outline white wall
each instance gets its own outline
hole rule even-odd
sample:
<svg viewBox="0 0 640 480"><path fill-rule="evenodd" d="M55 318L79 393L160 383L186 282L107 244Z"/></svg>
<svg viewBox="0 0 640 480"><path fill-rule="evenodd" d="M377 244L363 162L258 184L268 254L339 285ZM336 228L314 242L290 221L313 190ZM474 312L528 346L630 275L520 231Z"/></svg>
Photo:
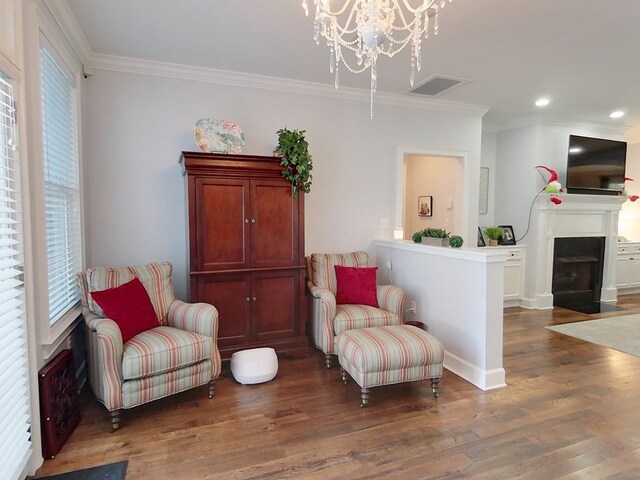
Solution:
<svg viewBox="0 0 640 480"><path fill-rule="evenodd" d="M479 214L479 226L490 226L494 225L494 217L496 174L496 161L497 135L495 132L483 130L482 135L481 162L481 166L489 169L488 195L487 210L487 214Z"/></svg>
<svg viewBox="0 0 640 480"><path fill-rule="evenodd" d="M276 131L282 127L305 129L314 161L312 192L306 197L306 252L322 251L339 252L370 248L373 238L391 238L396 208L396 155L399 144L421 149L466 151L470 187L465 186L465 202L477 203L478 166L480 162L481 116L376 104L373 121L368 118L368 103L323 96L315 96L97 69L84 85L84 176L85 180L87 260L89 265L124 265L166 259L174 263L174 281L178 297L185 298L187 274L185 190L177 161L181 150L195 150L193 126L202 116L235 120L243 128L246 138L245 153L270 155L276 143ZM474 214L469 222L475 223L478 216Z"/></svg>
<svg viewBox="0 0 640 480"><path fill-rule="evenodd" d="M527 231L530 207L535 196L545 185L547 177L543 180L534 167L541 164L557 170L560 182L565 185L569 135L577 135L622 140L622 133L612 129L589 127L559 123L540 123L499 132L497 138L496 161L496 180L494 222L500 225L512 225L517 239L521 238ZM531 240L526 236L522 241L525 245Z"/></svg>
<svg viewBox="0 0 640 480"><path fill-rule="evenodd" d="M427 228L442 228L457 234L462 234L461 216L459 211L462 207L461 201L463 188L462 183L464 173L463 168L458 159L451 157L435 157L416 155L405 155L406 170L404 230L406 239L411 240L412 234L419 230ZM432 216L418 216L418 200L419 196L432 196Z"/></svg>
<svg viewBox="0 0 640 480"><path fill-rule="evenodd" d="M622 204L622 209L619 215L619 235L623 236L632 241L640 241L640 200L633 202L627 201ZM626 175L635 181L626 183L626 187L628 195L640 195L640 143L629 143L627 152Z"/></svg>

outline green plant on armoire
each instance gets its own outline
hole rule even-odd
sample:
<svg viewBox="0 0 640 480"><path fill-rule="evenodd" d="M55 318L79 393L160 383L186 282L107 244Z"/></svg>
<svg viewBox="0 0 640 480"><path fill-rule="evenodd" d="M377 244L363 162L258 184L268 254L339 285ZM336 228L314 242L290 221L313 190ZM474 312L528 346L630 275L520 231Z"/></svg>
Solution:
<svg viewBox="0 0 640 480"><path fill-rule="evenodd" d="M309 193L312 185L312 177L311 172L313 168L312 158L308 150L308 143L305 137L306 130L291 130L284 128L277 131L278 137L278 145L274 151L275 155L281 157L280 165L283 167L282 176L292 184L292 193L294 198L297 198L299 192Z"/></svg>

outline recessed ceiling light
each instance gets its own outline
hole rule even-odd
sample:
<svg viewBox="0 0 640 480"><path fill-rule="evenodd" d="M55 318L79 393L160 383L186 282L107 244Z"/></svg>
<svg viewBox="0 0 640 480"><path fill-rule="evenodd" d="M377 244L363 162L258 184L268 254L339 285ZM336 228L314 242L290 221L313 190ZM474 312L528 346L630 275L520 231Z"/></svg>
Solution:
<svg viewBox="0 0 640 480"><path fill-rule="evenodd" d="M541 98L540 98L535 101L535 106L539 107L543 107L549 105L550 101L550 99L545 97Z"/></svg>
<svg viewBox="0 0 640 480"><path fill-rule="evenodd" d="M611 117L609 118L615 119L623 117L626 114L622 111L618 111L620 110L612 112L609 116Z"/></svg>

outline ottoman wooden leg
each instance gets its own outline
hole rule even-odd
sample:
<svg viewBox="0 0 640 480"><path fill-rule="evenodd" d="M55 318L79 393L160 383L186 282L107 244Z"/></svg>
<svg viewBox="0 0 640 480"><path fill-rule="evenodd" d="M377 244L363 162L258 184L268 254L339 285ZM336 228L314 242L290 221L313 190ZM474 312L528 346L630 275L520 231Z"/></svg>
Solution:
<svg viewBox="0 0 640 480"><path fill-rule="evenodd" d="M332 366L332 355L330 354L325 354L325 362L326 368L330 369Z"/></svg>
<svg viewBox="0 0 640 480"><path fill-rule="evenodd" d="M341 367L340 370L342 382L345 384L347 384L347 374L345 369Z"/></svg>
<svg viewBox="0 0 640 480"><path fill-rule="evenodd" d="M367 406L369 399L369 391L368 389L363 387L362 389L361 387L361 408L363 408Z"/></svg>
<svg viewBox="0 0 640 480"><path fill-rule="evenodd" d="M439 394L439 384L440 378L432 378L431 380L431 384L432 392L434 397L438 398Z"/></svg>
<svg viewBox="0 0 640 480"><path fill-rule="evenodd" d="M210 381L208 385L209 389L209 399L213 398L214 394L215 394L216 380L214 379Z"/></svg>

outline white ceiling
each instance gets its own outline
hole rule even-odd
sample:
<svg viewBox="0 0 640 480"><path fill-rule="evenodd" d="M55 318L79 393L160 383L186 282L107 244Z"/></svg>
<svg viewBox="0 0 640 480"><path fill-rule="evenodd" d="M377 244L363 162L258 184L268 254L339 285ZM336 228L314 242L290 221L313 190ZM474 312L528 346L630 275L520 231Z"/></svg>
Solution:
<svg viewBox="0 0 640 480"><path fill-rule="evenodd" d="M444 100L491 106L490 121L498 124L537 114L563 120L619 126L640 126L640 0L455 0L440 13L440 34L423 43L422 70L416 77L416 84L434 74L467 79L471 82L438 96ZM108 54L314 82L333 85L333 76L328 72L329 55L326 46L317 46L312 38L312 19L305 17L299 0L67 0L94 53ZM401 94L409 89L409 61L407 52L392 58L379 59L378 90ZM369 89L369 73L354 75L342 69L340 79L341 86ZM546 95L553 101L544 111L533 106L533 100ZM610 120L608 114L619 108L628 114L620 120Z"/></svg>

